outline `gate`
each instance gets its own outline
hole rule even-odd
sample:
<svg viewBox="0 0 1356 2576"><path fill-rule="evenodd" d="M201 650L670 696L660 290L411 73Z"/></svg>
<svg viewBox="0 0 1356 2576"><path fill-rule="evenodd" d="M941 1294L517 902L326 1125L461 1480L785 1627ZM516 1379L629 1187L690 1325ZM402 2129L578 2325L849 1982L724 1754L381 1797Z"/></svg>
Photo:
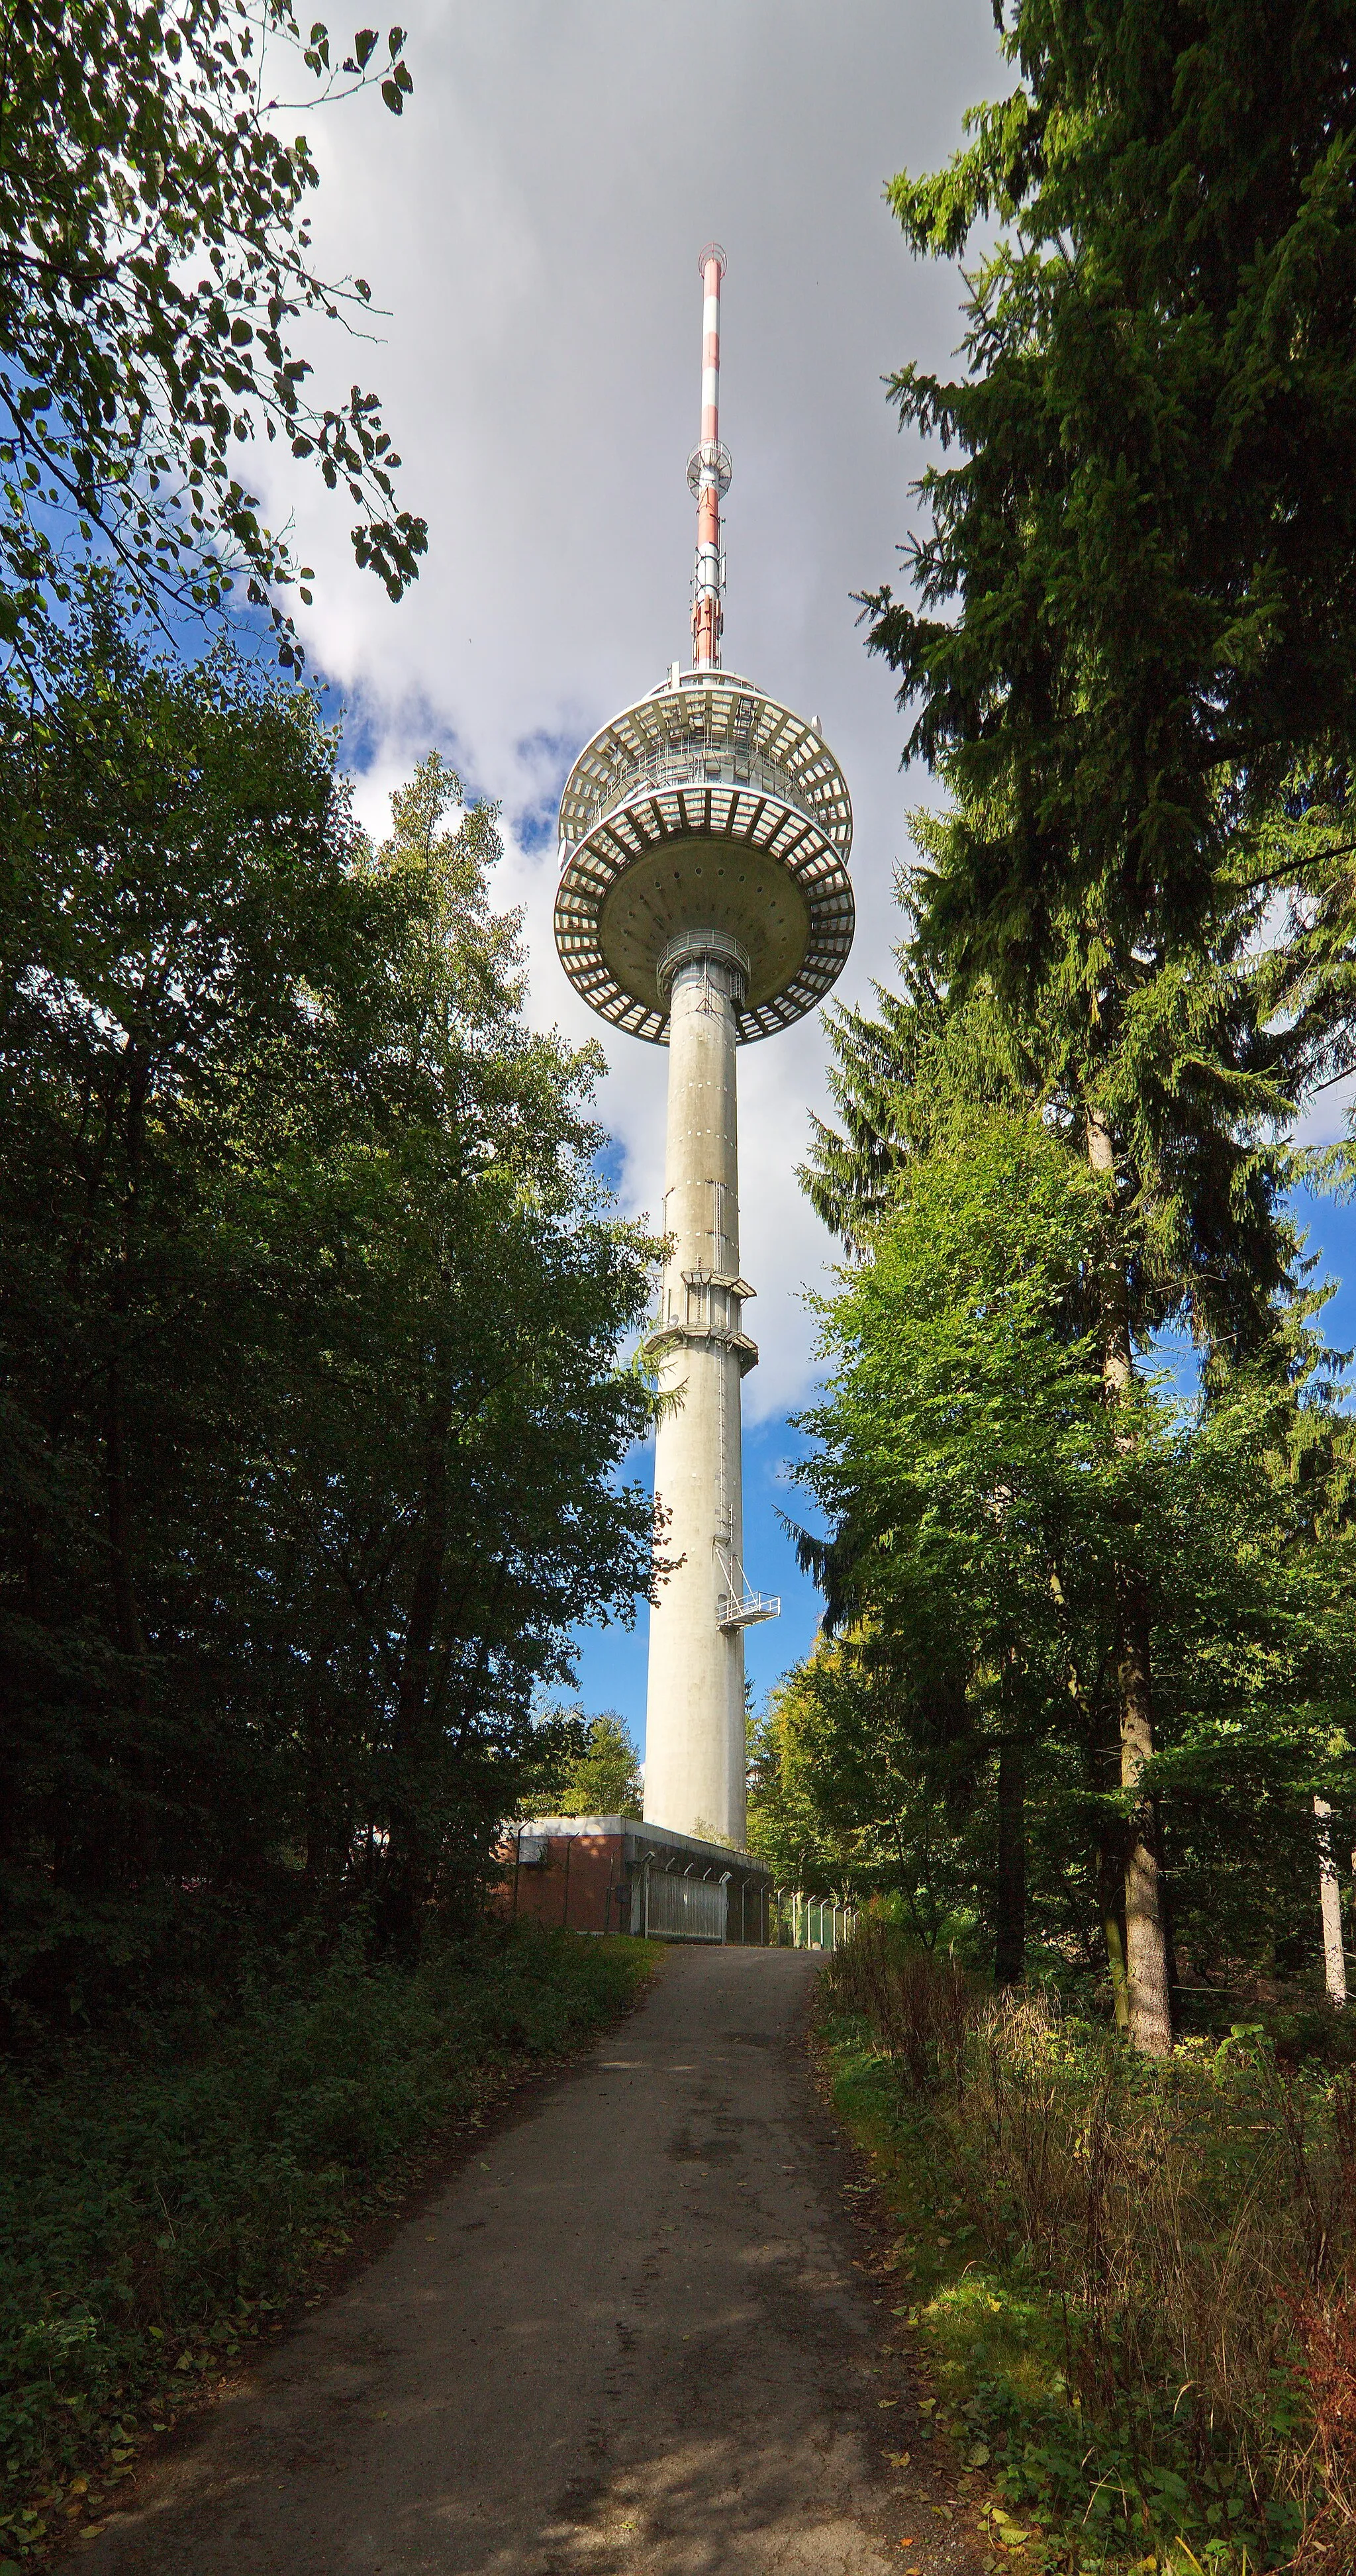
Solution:
<svg viewBox="0 0 1356 2576"><path fill-rule="evenodd" d="M644 1932L657 1937L723 1943L727 1937L728 1881L723 1877L716 1882L645 1868Z"/></svg>

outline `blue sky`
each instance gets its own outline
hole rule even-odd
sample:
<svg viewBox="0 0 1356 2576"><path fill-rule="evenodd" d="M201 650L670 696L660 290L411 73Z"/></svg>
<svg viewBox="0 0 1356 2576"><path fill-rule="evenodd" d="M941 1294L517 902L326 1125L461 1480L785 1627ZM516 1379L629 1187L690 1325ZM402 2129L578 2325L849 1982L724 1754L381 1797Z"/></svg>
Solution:
<svg viewBox="0 0 1356 2576"><path fill-rule="evenodd" d="M1320 1267L1314 1280L1332 1280L1335 1292L1320 1321L1328 1344L1340 1351L1356 1350L1356 1208L1350 1201L1340 1202L1329 1196L1317 1197L1305 1189L1294 1194L1296 1211L1309 1233L1308 1253L1320 1255Z"/></svg>

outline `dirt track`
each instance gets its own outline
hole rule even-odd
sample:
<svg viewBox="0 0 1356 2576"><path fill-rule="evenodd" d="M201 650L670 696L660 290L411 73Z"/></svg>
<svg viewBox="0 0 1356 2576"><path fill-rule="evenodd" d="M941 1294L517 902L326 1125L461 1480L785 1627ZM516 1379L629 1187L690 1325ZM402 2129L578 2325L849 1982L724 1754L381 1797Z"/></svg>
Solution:
<svg viewBox="0 0 1356 2576"><path fill-rule="evenodd" d="M646 2004L584 2062L542 2089L363 2274L279 2348L211 2418L194 2448L146 2473L127 2509L72 2562L86 2576L595 2576L879 2576L887 2569L960 2570L955 2539L931 2508L943 2491L887 2468L884 2449L908 2443L916 2426L907 2386L881 2346L888 2315L860 2269L839 2189L848 2171L810 2086L801 2028L814 1964L804 1953L705 1949L673 1953Z"/></svg>

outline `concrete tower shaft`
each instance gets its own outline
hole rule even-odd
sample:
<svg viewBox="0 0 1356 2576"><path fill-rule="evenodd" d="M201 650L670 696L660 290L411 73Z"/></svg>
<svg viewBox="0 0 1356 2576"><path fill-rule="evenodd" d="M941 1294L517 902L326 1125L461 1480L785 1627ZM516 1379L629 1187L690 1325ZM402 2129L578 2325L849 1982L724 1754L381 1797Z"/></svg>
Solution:
<svg viewBox="0 0 1356 2576"><path fill-rule="evenodd" d="M669 1518L660 1547L675 1564L651 1613L645 1815L695 1835L742 1844L745 1822L743 1627L751 1613L742 1578L741 1377L758 1355L743 1329L743 1303L752 1293L739 1268L736 1066L737 1012L745 972L730 940L697 931L669 967L669 1070L664 1215L669 1251L661 1284L660 1321L648 1344L664 1395L676 1399L660 1416L656 1448L656 1493Z"/></svg>

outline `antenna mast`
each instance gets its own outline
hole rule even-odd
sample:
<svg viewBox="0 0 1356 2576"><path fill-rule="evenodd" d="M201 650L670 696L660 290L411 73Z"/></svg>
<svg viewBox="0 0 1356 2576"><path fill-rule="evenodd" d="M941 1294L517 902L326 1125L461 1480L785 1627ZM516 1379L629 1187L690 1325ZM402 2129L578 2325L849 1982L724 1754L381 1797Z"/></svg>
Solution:
<svg viewBox="0 0 1356 2576"><path fill-rule="evenodd" d="M688 461L687 480L699 511L693 610L693 669L718 670L721 660L720 642L723 626L724 563L721 548L720 504L731 482L731 459L719 436L720 293L728 262L719 243L709 243L700 256L699 271L703 281L703 348L701 428L700 442Z"/></svg>

